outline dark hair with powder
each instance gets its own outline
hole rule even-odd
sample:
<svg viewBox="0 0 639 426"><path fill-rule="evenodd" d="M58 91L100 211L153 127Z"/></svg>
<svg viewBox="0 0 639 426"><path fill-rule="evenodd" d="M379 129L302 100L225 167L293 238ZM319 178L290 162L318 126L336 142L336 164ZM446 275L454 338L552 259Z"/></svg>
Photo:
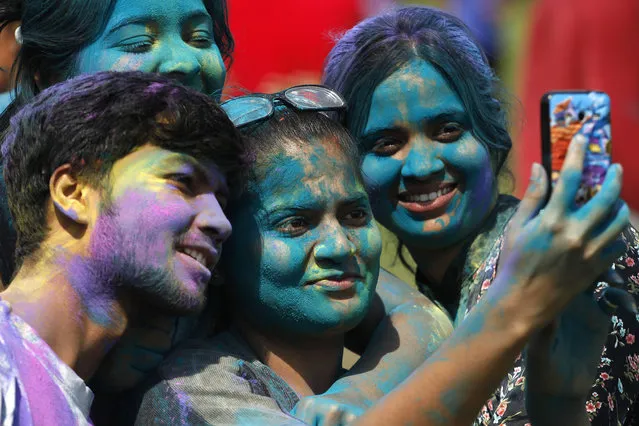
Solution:
<svg viewBox="0 0 639 426"><path fill-rule="evenodd" d="M337 121L320 112L294 110L287 107L278 107L271 118L241 128L240 130L247 140L247 144L251 147L251 152L255 160L254 166L247 179L257 179L255 172L261 163L269 161L272 156L283 152L286 147L292 145L303 147L320 143L332 143L339 148L352 165L357 174L361 179L360 170L360 157L356 143L346 128Z"/></svg>
<svg viewBox="0 0 639 426"><path fill-rule="evenodd" d="M2 149L4 173L10 209L14 219L17 232L16 264L20 264L25 257L35 253L47 234L46 203L50 196L49 182L54 170L69 163L79 179L97 188L102 188L114 163L145 144L150 144L169 150L212 161L216 164L232 183L245 170L247 163L243 139L226 115L209 96L188 88L173 80L155 74L138 72L101 72L71 79L46 89L12 118Z"/></svg>
<svg viewBox="0 0 639 426"><path fill-rule="evenodd" d="M413 6L395 9L363 21L347 32L338 40L326 60L323 78L323 83L342 94L349 106L347 113L346 125L356 138L362 135L369 114L373 92L380 83L412 60L421 58L434 66L447 81L461 100L470 118L473 136L489 150L496 172L500 170L513 143L507 129L507 117L500 98L502 90L498 80L481 48L468 29L458 18L439 10L427 7Z"/></svg>

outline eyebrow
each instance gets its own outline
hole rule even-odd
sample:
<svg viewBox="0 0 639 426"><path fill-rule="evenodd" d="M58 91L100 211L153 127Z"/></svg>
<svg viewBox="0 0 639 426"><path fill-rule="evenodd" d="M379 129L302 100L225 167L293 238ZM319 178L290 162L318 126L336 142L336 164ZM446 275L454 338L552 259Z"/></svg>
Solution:
<svg viewBox="0 0 639 426"><path fill-rule="evenodd" d="M129 25L145 25L150 22L157 22L157 16L147 15L140 15L136 16L132 16L119 21L111 28L106 32L106 37L116 32L120 29ZM203 19L208 19L209 21L213 21L208 13L204 11L199 10L193 12L186 16L182 22L190 21L198 18Z"/></svg>
<svg viewBox="0 0 639 426"><path fill-rule="evenodd" d="M319 205L324 205L320 203L296 204L292 203L276 203L266 207L265 210L269 216L270 215L281 212L300 211L305 211L317 209ZM358 191L345 199L339 201L339 205L350 205L362 203L368 200L367 193Z"/></svg>
<svg viewBox="0 0 639 426"><path fill-rule="evenodd" d="M468 115L465 110L456 108L450 108L436 114L423 116L420 120L420 124L431 121L442 121L452 119L458 119L456 120L464 119L468 120ZM378 133L398 128L397 126L393 125L386 127L377 127L369 130L360 137L365 138Z"/></svg>
<svg viewBox="0 0 639 426"><path fill-rule="evenodd" d="M117 23L107 31L106 35L108 36L116 32L120 29L126 26L131 25L145 25L150 21L154 21L154 17L148 16L143 15L141 16L135 16L127 18L122 20Z"/></svg>
<svg viewBox="0 0 639 426"><path fill-rule="evenodd" d="M229 197L229 190L228 186L224 180L216 179L213 178L202 164L192 157L188 155L180 153L173 153L158 162L153 168L161 171L166 172L165 168L175 165L183 165L185 164L193 167L198 179L208 183L214 181L220 183L217 188L217 192L221 193L225 197Z"/></svg>

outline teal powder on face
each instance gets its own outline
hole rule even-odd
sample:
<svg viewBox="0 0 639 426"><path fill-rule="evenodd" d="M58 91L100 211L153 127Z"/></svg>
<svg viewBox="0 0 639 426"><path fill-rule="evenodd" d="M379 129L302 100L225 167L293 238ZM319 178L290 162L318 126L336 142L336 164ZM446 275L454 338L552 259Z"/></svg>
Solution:
<svg viewBox="0 0 639 426"><path fill-rule="evenodd" d="M75 74L91 73L110 70L117 71L133 70L175 75L184 84L202 92L219 97L226 75L226 69L219 50L214 40L212 20L201 0L118 0L104 31L97 40L86 47L79 53Z"/></svg>
<svg viewBox="0 0 639 426"><path fill-rule="evenodd" d="M371 301L378 272L381 243L379 232L371 219L360 226L349 226L344 216L353 211L370 211L365 191L351 165L343 157L318 143L313 146L294 147L284 153L276 154L261 163L258 182L253 182L249 190L232 210L231 219L235 230L225 250L225 257L233 277L234 294L240 309L250 315L257 326L281 330L299 335L310 335L349 329L362 319ZM335 300L324 290L307 283L326 276L355 271L364 277L355 284L355 295L347 300ZM352 246L356 255L345 255ZM358 200L349 205L345 200ZM298 228L304 232L290 232Z"/></svg>
<svg viewBox="0 0 639 426"><path fill-rule="evenodd" d="M429 248L446 247L459 241L476 229L489 211L496 196L495 180L488 152L484 146L475 139L469 128L469 120L462 103L439 72L429 63L420 59L412 61L385 80L374 90L369 116L362 137L364 156L362 167L376 219L407 244ZM409 189L412 182L444 182L456 185L456 192L443 213L438 217L429 217L412 214L398 203L399 194ZM461 137L453 141L441 141L434 132L442 122L453 122L466 127ZM397 153L387 156L372 152L376 144L385 138L406 144Z"/></svg>

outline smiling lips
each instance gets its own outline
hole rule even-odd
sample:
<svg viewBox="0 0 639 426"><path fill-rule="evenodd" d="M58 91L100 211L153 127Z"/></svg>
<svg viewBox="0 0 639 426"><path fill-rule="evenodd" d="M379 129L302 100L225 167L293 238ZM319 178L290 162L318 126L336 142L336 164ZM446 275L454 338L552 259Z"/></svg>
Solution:
<svg viewBox="0 0 639 426"><path fill-rule="evenodd" d="M357 281L364 279L361 275L353 273L343 273L345 274L327 276L316 280L309 281L307 285L317 286L326 291L333 292L338 292L351 289L355 285Z"/></svg>
<svg viewBox="0 0 639 426"><path fill-rule="evenodd" d="M211 273L217 262L218 256L217 250L213 247L201 245L196 246L191 245L187 246L179 246L177 249L178 253L184 256L189 262L208 275L208 279L210 279Z"/></svg>
<svg viewBox="0 0 639 426"><path fill-rule="evenodd" d="M407 210L412 213L422 214L426 213L439 215L444 213L438 210L444 210L457 192L457 185L454 183L441 183L434 187L431 185L412 188L408 191L401 192L398 197L398 204Z"/></svg>
<svg viewBox="0 0 639 426"><path fill-rule="evenodd" d="M186 248L184 248L183 251L186 254L190 256L204 266L207 267L206 255L194 249Z"/></svg>

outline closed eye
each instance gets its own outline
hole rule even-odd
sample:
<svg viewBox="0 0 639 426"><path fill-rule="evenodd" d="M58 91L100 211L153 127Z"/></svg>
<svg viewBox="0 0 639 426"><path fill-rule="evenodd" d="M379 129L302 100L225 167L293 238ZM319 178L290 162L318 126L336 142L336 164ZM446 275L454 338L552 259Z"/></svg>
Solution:
<svg viewBox="0 0 639 426"><path fill-rule="evenodd" d="M192 45L199 48L207 48L211 46L214 42L213 36L207 31L201 30L197 30L192 33L190 39L187 41Z"/></svg>
<svg viewBox="0 0 639 426"><path fill-rule="evenodd" d="M129 53L145 53L151 50L153 46L154 40L152 37L144 35L146 36L141 36L131 37L124 40L117 45L121 49Z"/></svg>

